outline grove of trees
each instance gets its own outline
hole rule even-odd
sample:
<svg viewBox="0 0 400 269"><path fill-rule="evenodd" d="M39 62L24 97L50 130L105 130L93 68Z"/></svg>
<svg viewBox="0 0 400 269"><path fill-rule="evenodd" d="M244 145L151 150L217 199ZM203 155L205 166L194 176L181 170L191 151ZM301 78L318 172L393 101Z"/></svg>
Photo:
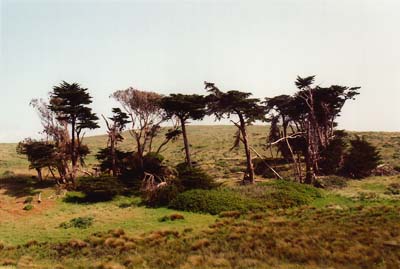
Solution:
<svg viewBox="0 0 400 269"><path fill-rule="evenodd" d="M368 176L371 170L375 168L379 161L379 154L368 142L360 139L350 141L351 147L349 151L346 132L337 129L337 120L346 102L355 99L360 88L334 85L325 88L315 84L315 76L297 77L295 84L297 91L294 95L280 95L263 99L251 98L251 93L234 90L222 91L214 83L204 82L207 95L191 94L172 94L165 96L158 93L129 88L110 94L122 107L112 109L112 117L102 116L106 124L108 137L107 144L95 155L99 161L100 172L133 181L140 181L149 174L153 183L169 184L165 179L176 172L163 165L162 149L170 142L183 135L184 165L177 166L179 171L189 178L195 173L205 178L205 173L199 169L191 154L190 135L186 128L191 120L202 120L206 115L215 117L216 120L229 119L237 129L234 146L243 145L246 167L242 183L255 183L254 152L273 171L275 176L280 177L279 173L274 169L275 162L263 157L253 149L248 132L248 125L265 122L270 126L265 143L265 150L276 151L274 159L280 159L293 170L292 179L301 183L318 185L318 176L330 174L339 174L354 177ZM89 174L93 173L84 170L85 158L89 152L88 146L83 143L86 130L99 128L99 119L90 107L92 99L87 89L76 83L71 84L64 81L51 90L48 101L37 99L32 100L31 104L37 111L42 123L45 138L40 141L26 139L18 144L17 152L27 156L32 169L36 169L39 179L42 179L42 169L46 167L59 183L69 183L73 188L79 172ZM136 146L129 151L122 151L118 146L123 139L123 130L128 131ZM153 145L154 139L161 134L163 125L172 125L157 148ZM354 160L360 160L363 164L353 164Z"/></svg>

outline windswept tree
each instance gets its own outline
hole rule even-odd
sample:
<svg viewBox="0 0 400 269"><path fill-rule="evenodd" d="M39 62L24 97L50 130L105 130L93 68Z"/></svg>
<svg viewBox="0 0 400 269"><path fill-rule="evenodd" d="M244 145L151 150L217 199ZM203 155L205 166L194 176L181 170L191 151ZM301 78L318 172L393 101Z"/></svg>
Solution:
<svg viewBox="0 0 400 269"><path fill-rule="evenodd" d="M79 164L79 161L83 161L83 156L88 153L88 148L82 144L85 129L94 129L99 128L97 123L98 117L93 113L91 108L88 105L92 103L92 98L87 91L87 88L82 88L79 84L75 83L70 84L64 81L60 85L53 87L53 90L50 94L50 102L49 109L55 113L58 121L66 123L70 125L70 129L71 141L69 146L72 165L72 170L70 174L70 179L74 186Z"/></svg>
<svg viewBox="0 0 400 269"><path fill-rule="evenodd" d="M58 172L59 178L57 178L53 170L53 166L49 167L50 171L55 179L59 182L66 182L67 177L70 173L70 166L69 168L70 156L69 151L70 145L70 136L68 130L68 123L57 119L57 114L49 109L48 103L42 99L33 99L30 104L37 112L42 124L43 129L42 134L44 134L46 138L45 142L54 144L55 150L53 157L54 162L54 166Z"/></svg>
<svg viewBox="0 0 400 269"><path fill-rule="evenodd" d="M161 123L166 120L161 107L160 104L162 96L154 92L141 91L130 87L130 88L123 90L118 90L111 95L119 102L130 118L131 126L129 132L136 142L136 150L140 165L143 169L143 161L145 152L152 152L152 142L154 138L159 132Z"/></svg>
<svg viewBox="0 0 400 269"><path fill-rule="evenodd" d="M258 120L265 120L265 107L260 104L260 100L257 98L250 98L251 93L242 92L233 90L234 91L223 92L216 87L213 83L205 82L205 89L211 94L207 96L208 106L208 111L216 116L217 120L220 120L225 117L230 118L232 123L238 128L238 141L242 142L244 146L246 157L246 172L243 179L244 182L254 183L254 170L247 131L247 126ZM236 120L231 116L237 116Z"/></svg>
<svg viewBox="0 0 400 269"><path fill-rule="evenodd" d="M334 85L328 87L314 86L315 75L303 78L298 77L295 83L298 89L297 93L292 96L279 96L272 98L266 98L266 104L269 118L280 117L280 123L282 130L278 139L270 144L285 142L292 156L293 162L301 162L300 158L294 158L293 148L302 151L306 168L306 174L304 182L310 184L314 184L316 176L319 172L319 162L321 159L321 152L328 148L330 144L335 138L335 128L337 125L336 120L340 113L346 101L354 99L357 94L360 87L350 87ZM298 181L303 182L301 167L297 169L298 173Z"/></svg>
<svg viewBox="0 0 400 269"><path fill-rule="evenodd" d="M195 120L199 120L203 119L206 114L206 99L204 96L195 94L188 95L182 94L169 94L171 95L162 98L161 102L161 106L165 111L168 118L174 118L174 117L178 119L182 130L186 160L186 164L190 167L192 167L192 163L190 153L190 144L188 140L186 128L189 119Z"/></svg>
<svg viewBox="0 0 400 269"><path fill-rule="evenodd" d="M27 138L22 141L18 144L16 149L18 154L26 155L30 164L29 168L36 170L39 181L43 181L42 170L44 168L49 168L51 171L51 166L55 165L55 149L54 145L48 142L44 141L38 141Z"/></svg>
<svg viewBox="0 0 400 269"><path fill-rule="evenodd" d="M113 108L112 111L113 115L107 119L104 115L102 115L107 127L108 140L107 143L107 148L102 150L105 155L106 159L109 159L111 164L111 171L113 176L117 176L119 173L117 164L118 158L116 151L118 143L124 140L124 137L122 136L122 132L126 126L129 122L129 116L119 108Z"/></svg>

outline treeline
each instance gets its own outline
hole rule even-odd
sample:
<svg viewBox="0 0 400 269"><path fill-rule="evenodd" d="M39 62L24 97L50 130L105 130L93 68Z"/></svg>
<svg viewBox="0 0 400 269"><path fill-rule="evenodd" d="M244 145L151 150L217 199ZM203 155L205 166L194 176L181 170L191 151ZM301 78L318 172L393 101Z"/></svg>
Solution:
<svg viewBox="0 0 400 269"><path fill-rule="evenodd" d="M108 137L107 145L96 154L100 174L109 174L129 182L141 182L142 187L151 189L158 184L168 185L167 179L178 170L187 178L194 178L201 183L202 177L208 187L211 180L191 158L189 138L186 127L190 120L201 120L207 115L214 116L218 121L226 117L238 128L233 146L243 145L246 165L243 183L254 183L254 154L271 171L276 178L282 178L276 168L277 160L282 161L293 168L293 178L296 182L318 185L318 175L339 174L354 177L366 177L377 165L380 158L377 150L366 141L360 138L350 141L351 146L348 150L345 131L337 130L337 120L346 102L355 99L360 88L334 85L325 88L314 84L314 76L304 78L298 77L295 83L297 90L294 95L281 95L265 99L253 98L250 93L233 90L223 92L214 83L204 82L207 95L189 94L171 94L165 97L157 93L130 88L114 92L111 97L120 103L120 108L113 108L110 116L101 115L106 124ZM77 176L81 173L92 174L84 169L85 158L90 152L88 146L83 143L86 130L99 128L99 119L89 106L93 101L87 89L76 83L63 82L52 88L48 100L35 99L30 102L37 111L42 123L44 139L39 141L28 138L19 143L17 149L19 153L27 155L31 168L37 170L39 179L42 179L42 169L47 168L58 183L70 183L74 188ZM265 158L252 147L246 127L257 122L264 122L270 126L265 147L275 158ZM172 169L163 165L162 149L170 142L175 140L182 135L185 152L185 162L176 169ZM126 129L136 144L132 151L122 151L118 146L124 138L122 134ZM161 132L161 125L169 122L170 126L161 143L156 147L153 141ZM197 184L194 179L189 185Z"/></svg>

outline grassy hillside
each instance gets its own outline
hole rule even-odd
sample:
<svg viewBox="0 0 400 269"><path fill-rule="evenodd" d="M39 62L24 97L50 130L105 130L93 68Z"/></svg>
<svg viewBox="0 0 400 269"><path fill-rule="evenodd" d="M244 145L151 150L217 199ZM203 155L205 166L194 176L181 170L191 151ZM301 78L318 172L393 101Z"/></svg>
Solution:
<svg viewBox="0 0 400 269"><path fill-rule="evenodd" d="M244 155L241 149L235 149L230 152L233 142L233 137L236 131L236 127L229 125L211 125L209 126L199 125L188 126L188 133L192 149L193 159L198 162L212 174L218 178L230 178L235 177L235 173L239 171L243 168ZM400 133L378 132L351 132L351 135L361 135L378 147L381 153L384 162L396 166L400 166ZM28 170L28 163L24 156L17 155L15 151L16 144L0 144L0 175L8 172L19 173L33 173ZM250 126L249 130L251 145L260 153L269 157L270 151L266 152L263 147L265 143L268 131L267 126ZM170 164L176 164L184 160L183 144L180 138L176 142L170 143L162 154L166 157L166 162ZM100 136L94 136L85 138L85 142L89 145L91 152L86 161L89 168L96 163L95 154L100 148L105 147L107 139L105 135ZM124 142L119 145L123 150L135 150L133 139L126 131ZM164 136L165 128L162 133L157 137L154 144L154 148L157 148Z"/></svg>
<svg viewBox="0 0 400 269"><path fill-rule="evenodd" d="M324 190L291 182L269 180L250 186L235 185L233 179L241 178L241 171L244 167L244 157L241 149L229 150L232 144L235 126L189 126L189 133L194 159L216 178L232 181L224 190L205 191L209 194L227 191L239 199L217 200L221 202L240 202L252 211L230 211L215 215L194 213L166 208L148 208L141 204L141 197L131 193L114 197L111 201L98 202L78 201L83 193L70 191L65 195L50 181L39 183L29 176L28 164L23 156L18 156L15 151L16 144L0 144L0 268L82 268L105 269L150 268L168 269L211 268L241 269L258 268L304 269L329 268L400 268L400 176L372 177L361 180L351 180ZM400 133L386 133L368 132L351 134L362 135L378 147L385 163L400 165ZM266 126L251 126L250 131L252 144L261 154L269 155L263 148L267 133ZM163 153L168 163L173 165L183 161L182 140L170 144ZM92 152L87 161L87 169L96 164L94 153L106 144L106 135L85 138ZM126 139L120 148L134 150L133 139L125 134ZM85 222L90 218L91 225L83 227L67 225L73 221ZM30 210L24 210L29 203L34 207ZM155 148L161 142L161 137L156 140ZM171 221L171 216L180 217ZM41 203L37 202L41 193ZM201 196L201 201L207 198Z"/></svg>

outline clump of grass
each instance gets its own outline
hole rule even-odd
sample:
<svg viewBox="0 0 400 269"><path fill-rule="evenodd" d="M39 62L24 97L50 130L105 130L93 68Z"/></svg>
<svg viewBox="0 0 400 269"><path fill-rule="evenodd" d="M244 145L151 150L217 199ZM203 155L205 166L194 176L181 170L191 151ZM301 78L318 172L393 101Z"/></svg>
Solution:
<svg viewBox="0 0 400 269"><path fill-rule="evenodd" d="M232 218L236 218L240 217L241 213L240 211L223 211L225 212L221 212L219 215L219 217L223 218L225 217Z"/></svg>
<svg viewBox="0 0 400 269"><path fill-rule="evenodd" d="M68 229L69 228L75 228L84 229L88 228L93 225L94 219L93 217L77 217L79 218L74 218L72 219L68 222L64 222L59 225L60 228Z"/></svg>
<svg viewBox="0 0 400 269"><path fill-rule="evenodd" d="M202 239L200 239L196 241L191 245L191 249L194 250L198 250L202 248L206 247L210 245L210 241L208 239L204 238Z"/></svg>
<svg viewBox="0 0 400 269"><path fill-rule="evenodd" d="M387 188L385 192L385 194L394 195L400 195L400 183L391 183Z"/></svg>
<svg viewBox="0 0 400 269"><path fill-rule="evenodd" d="M183 215L176 213L173 214L164 216L158 219L160 223L161 222L172 221L183 220L185 219Z"/></svg>
<svg viewBox="0 0 400 269"><path fill-rule="evenodd" d="M23 210L27 211L31 211L34 207L32 204L28 204L24 206Z"/></svg>

